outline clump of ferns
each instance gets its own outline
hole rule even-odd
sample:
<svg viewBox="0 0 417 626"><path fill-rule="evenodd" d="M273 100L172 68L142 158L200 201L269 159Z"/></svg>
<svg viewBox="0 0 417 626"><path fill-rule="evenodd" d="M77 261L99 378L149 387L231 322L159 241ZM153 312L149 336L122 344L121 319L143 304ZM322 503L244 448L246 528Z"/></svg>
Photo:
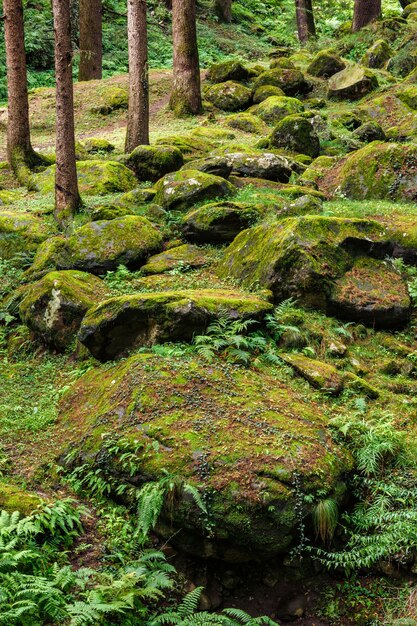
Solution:
<svg viewBox="0 0 417 626"><path fill-rule="evenodd" d="M320 538L321 542L325 545L329 547L333 539L339 520L339 508L337 502L332 498L326 498L321 500L315 505L312 513L314 529L316 536L316 540Z"/></svg>

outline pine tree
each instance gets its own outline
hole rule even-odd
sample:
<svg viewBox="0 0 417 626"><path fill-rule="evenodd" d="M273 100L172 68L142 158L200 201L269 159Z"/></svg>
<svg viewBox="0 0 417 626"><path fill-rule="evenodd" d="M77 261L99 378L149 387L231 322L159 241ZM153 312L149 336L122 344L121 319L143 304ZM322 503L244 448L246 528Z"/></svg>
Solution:
<svg viewBox="0 0 417 626"><path fill-rule="evenodd" d="M80 81L87 81L102 78L102 4L101 0L79 0L79 42L80 52L79 75L78 77Z"/></svg>
<svg viewBox="0 0 417 626"><path fill-rule="evenodd" d="M381 0L355 0L354 7L354 12L352 28L353 32L356 32L381 16L382 9L381 6Z"/></svg>
<svg viewBox="0 0 417 626"><path fill-rule="evenodd" d="M310 38L315 37L316 33L313 9L312 4L312 0L295 0L296 10L297 28L299 41L302 43L306 43Z"/></svg>

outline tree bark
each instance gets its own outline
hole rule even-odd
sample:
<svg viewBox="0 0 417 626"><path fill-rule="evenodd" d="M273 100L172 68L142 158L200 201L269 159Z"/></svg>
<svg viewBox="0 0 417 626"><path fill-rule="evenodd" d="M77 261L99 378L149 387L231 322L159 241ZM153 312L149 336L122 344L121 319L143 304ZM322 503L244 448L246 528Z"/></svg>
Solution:
<svg viewBox="0 0 417 626"><path fill-rule="evenodd" d="M230 23L232 20L232 0L214 0L214 9L216 14L220 21L227 23Z"/></svg>
<svg viewBox="0 0 417 626"><path fill-rule="evenodd" d="M354 14L353 18L352 31L356 32L381 16L382 9L381 6L381 0L355 0L354 7Z"/></svg>
<svg viewBox="0 0 417 626"><path fill-rule="evenodd" d="M296 13L298 36L300 43L306 43L311 38L315 37L316 33L312 3L312 0L295 0L296 9Z"/></svg>
<svg viewBox="0 0 417 626"><path fill-rule="evenodd" d="M75 146L74 111L72 71L72 55L70 11L70 0L53 0L55 47L56 99L56 167L55 190L55 218L58 225L62 230L69 230L72 225L73 217L80 203L77 180Z"/></svg>
<svg viewBox="0 0 417 626"><path fill-rule="evenodd" d="M128 153L132 152L138 145L149 144L149 87L148 64L147 23L147 5L146 0L128 0L128 38L129 60L129 100L128 117L125 150Z"/></svg>
<svg viewBox="0 0 417 626"><path fill-rule="evenodd" d="M8 92L7 154L9 163L14 171L23 163L30 167L41 160L31 147L26 62L24 38L24 25L22 0L3 0L5 39Z"/></svg>
<svg viewBox="0 0 417 626"><path fill-rule="evenodd" d="M196 26L196 0L173 0L172 7L173 51L173 70L174 82L169 105L177 116L202 113L202 106L199 61Z"/></svg>
<svg viewBox="0 0 417 626"><path fill-rule="evenodd" d="M79 46L80 50L79 77L79 81L87 81L102 78L102 0L80 0L79 5Z"/></svg>

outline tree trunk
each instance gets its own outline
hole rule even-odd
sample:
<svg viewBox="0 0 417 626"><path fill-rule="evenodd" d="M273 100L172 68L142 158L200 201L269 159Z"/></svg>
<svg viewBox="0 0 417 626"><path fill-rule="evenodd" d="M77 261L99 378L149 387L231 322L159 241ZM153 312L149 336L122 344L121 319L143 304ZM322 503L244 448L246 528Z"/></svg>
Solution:
<svg viewBox="0 0 417 626"><path fill-rule="evenodd" d="M228 23L232 22L232 0L214 0L214 9L216 14L220 21Z"/></svg>
<svg viewBox="0 0 417 626"><path fill-rule="evenodd" d="M355 0L353 22L351 31L356 32L381 16L382 9L381 8L381 0Z"/></svg>
<svg viewBox="0 0 417 626"><path fill-rule="evenodd" d="M55 191L55 218L59 227L64 230L70 229L75 212L80 203L77 179L75 149L74 115L73 94L72 67L71 25L70 20L70 0L53 0L55 48L56 96L56 168Z"/></svg>
<svg viewBox="0 0 417 626"><path fill-rule="evenodd" d="M102 78L102 0L80 0L79 5L79 29L80 33L79 38L80 55L79 72L79 81L87 81Z"/></svg>
<svg viewBox="0 0 417 626"><path fill-rule="evenodd" d="M173 51L173 71L174 81L170 101L170 105L176 115L181 116L189 114L199 114L202 110L199 61L196 27L196 0L173 0L172 7Z"/></svg>
<svg viewBox="0 0 417 626"><path fill-rule="evenodd" d="M315 37L316 33L312 3L312 0L295 0L296 8L296 13L298 36L300 43L306 43L311 38Z"/></svg>
<svg viewBox="0 0 417 626"><path fill-rule="evenodd" d="M8 94L7 152L8 160L12 169L16 171L23 163L30 167L41 160L32 149L30 138L29 111L24 34L23 5L21 0L4 0L3 5L7 72Z"/></svg>
<svg viewBox="0 0 417 626"><path fill-rule="evenodd" d="M146 0L128 0L128 38L129 60L129 103L127 129L125 149L126 153L132 152L138 145L149 144L149 93L148 70L147 23L147 7Z"/></svg>

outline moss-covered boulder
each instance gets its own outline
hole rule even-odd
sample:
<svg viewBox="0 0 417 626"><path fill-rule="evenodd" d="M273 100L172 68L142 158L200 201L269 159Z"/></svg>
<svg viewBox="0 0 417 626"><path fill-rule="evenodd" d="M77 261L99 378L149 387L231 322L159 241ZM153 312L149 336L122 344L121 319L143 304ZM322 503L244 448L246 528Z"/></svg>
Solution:
<svg viewBox="0 0 417 626"><path fill-rule="evenodd" d="M61 350L67 347L72 341L80 326L82 318L88 309L110 295L109 294L102 280L88 273L70 270L50 272L37 282L31 284L24 288L19 308L21 320L48 346Z"/></svg>
<svg viewBox="0 0 417 626"><path fill-rule="evenodd" d="M417 12L417 2L410 2L404 7L402 17L404 18L408 18L409 15L414 12Z"/></svg>
<svg viewBox="0 0 417 626"><path fill-rule="evenodd" d="M232 173L238 176L269 180L287 183L292 173L290 162L285 157L269 152L259 152L254 151L250 152L233 152L226 155L230 165L232 166Z"/></svg>
<svg viewBox="0 0 417 626"><path fill-rule="evenodd" d="M373 259L359 259L349 271L336 281L329 300L328 311L337 317L369 325L378 328L398 329L409 322L411 311L411 303L405 280L398 271L385 262Z"/></svg>
<svg viewBox="0 0 417 626"><path fill-rule="evenodd" d="M250 89L239 83L232 81L227 81L227 82L215 84L206 91L205 95L206 99L218 108L225 111L238 111L246 109L249 107L252 101L252 94Z"/></svg>
<svg viewBox="0 0 417 626"><path fill-rule="evenodd" d="M22 212L6 211L4 210L0 212L0 258L6 259L10 259L17 256L22 253L26 254L35 252L39 245L49 237L53 229L39 218L29 213Z"/></svg>
<svg viewBox="0 0 417 626"><path fill-rule="evenodd" d="M156 203L167 209L184 210L198 202L208 199L230 195L234 192L234 186L223 178L195 170L185 170L166 175L155 185L157 192L155 198Z"/></svg>
<svg viewBox="0 0 417 626"><path fill-rule="evenodd" d="M107 85L99 91L99 103L94 105L90 110L94 113L98 113L104 115L108 115L114 111L128 108L129 94L127 90L120 87Z"/></svg>
<svg viewBox="0 0 417 626"><path fill-rule="evenodd" d="M391 48L388 43L384 40L380 39L375 42L367 51L363 57L361 61L362 65L366 66L366 67L379 69L384 67L390 58L392 54Z"/></svg>
<svg viewBox="0 0 417 626"><path fill-rule="evenodd" d="M0 511L4 510L11 514L16 511L24 516L28 516L38 508L44 501L37 493L29 492L15 485L1 481L0 482Z"/></svg>
<svg viewBox="0 0 417 626"><path fill-rule="evenodd" d="M92 137L86 139L81 142L85 150L90 154L108 154L114 152L115 148L114 144L105 139L101 138Z"/></svg>
<svg viewBox="0 0 417 626"><path fill-rule="evenodd" d="M284 96L285 94L283 90L279 87L272 85L264 85L255 89L253 96L253 100L254 104L258 104L262 102L268 98L272 96Z"/></svg>
<svg viewBox="0 0 417 626"><path fill-rule="evenodd" d="M378 80L375 74L363 67L357 65L355 66L350 66L340 72L336 73L329 79L328 88L328 98L356 100L363 97L378 87Z"/></svg>
<svg viewBox="0 0 417 626"><path fill-rule="evenodd" d="M307 73L313 76L323 78L328 78L341 71L346 68L346 64L333 50L323 50L317 53L307 68Z"/></svg>
<svg viewBox="0 0 417 626"><path fill-rule="evenodd" d="M411 109L414 111L417 111L417 86L411 85L401 89L398 91L396 91L396 97L398 98Z"/></svg>
<svg viewBox="0 0 417 626"><path fill-rule="evenodd" d="M180 150L173 146L154 146L140 145L127 157L126 164L134 173L139 181L150 181L155 182L167 174L180 169L184 162L183 156Z"/></svg>
<svg viewBox="0 0 417 626"><path fill-rule="evenodd" d="M222 202L218 203L211 203L200 208L193 210L185 215L182 221L182 228L184 236L190 241L200 243L216 243L232 242L238 233L254 224L261 218L264 213L261 207L254 205L246 205L242 203L228 202Z"/></svg>
<svg viewBox="0 0 417 626"><path fill-rule="evenodd" d="M113 161L90 160L77 162L77 173L79 189L80 193L85 196L92 195L105 195L110 193L125 192L129 191L137 186L138 182L132 171L120 162ZM44 194L53 193L55 188L55 172L56 166L53 165L41 173L33 177L35 186L38 191Z"/></svg>
<svg viewBox="0 0 417 626"><path fill-rule="evenodd" d="M232 171L232 167L229 162L227 156L219 155L214 155L203 158L190 161L181 168L183 170L194 170L228 179Z"/></svg>
<svg viewBox="0 0 417 626"><path fill-rule="evenodd" d="M259 104L257 110L257 114L266 124L274 125L289 115L301 113L304 109L302 102L296 98L281 96L271 96Z"/></svg>
<svg viewBox="0 0 417 626"><path fill-rule="evenodd" d="M138 207L148 203L152 203L154 199L157 191L153 188L146 187L148 188L136 188L124 194L117 199L117 204L123 208L130 209Z"/></svg>
<svg viewBox="0 0 417 626"><path fill-rule="evenodd" d="M248 113L237 113L239 114L232 115L227 118L225 123L230 127L241 131L258 135L264 135L268 133L268 128L264 122L256 115Z"/></svg>
<svg viewBox="0 0 417 626"><path fill-rule="evenodd" d="M171 248L149 258L146 264L141 269L141 274L150 275L161 274L169 271L176 270L183 272L189 270L204 267L210 262L210 255L202 248L189 244L185 244Z"/></svg>
<svg viewBox="0 0 417 626"><path fill-rule="evenodd" d="M311 156L313 158L318 156L320 152L320 140L311 122L307 119L296 115L286 117L279 122L273 131L270 138L270 146L274 148L283 148L290 151Z"/></svg>
<svg viewBox="0 0 417 626"><path fill-rule="evenodd" d="M385 133L381 125L376 122L371 120L371 121L366 122L353 131L352 136L362 142L369 143L376 141L384 141L386 137Z"/></svg>
<svg viewBox="0 0 417 626"><path fill-rule="evenodd" d="M92 210L90 214L91 218L91 221L110 220L125 216L134 214L132 209L125 208L119 205L110 203L96 206Z"/></svg>
<svg viewBox="0 0 417 626"><path fill-rule="evenodd" d="M213 83L223 83L229 81L246 81L250 76L250 71L238 60L232 60L228 61L224 61L210 66L207 72L207 79Z"/></svg>
<svg viewBox="0 0 417 626"><path fill-rule="evenodd" d="M334 218L318 216L305 216L296 218L290 218L271 224L261 224L239 234L226 251L218 270L220 276L239 279L245 286L258 285L271 290L277 302L293 297L306 306L326 311L328 303L335 281L351 269L357 254L386 254L389 237L383 226L371 220Z"/></svg>
<svg viewBox="0 0 417 626"><path fill-rule="evenodd" d="M367 146L349 155L344 162L342 166L337 168L335 176L331 183L331 190L338 189L348 198L360 200L365 199L392 199L417 200L417 147L413 145L377 142L373 142Z"/></svg>
<svg viewBox="0 0 417 626"><path fill-rule="evenodd" d="M196 556L236 562L266 559L288 552L292 544L299 541L299 521L301 515L307 524L316 501L328 497L343 498L343 475L352 467L349 456L340 444L335 444L327 428L329 416L311 396L296 393L291 385L266 372L206 363L194 357L187 360L140 354L111 367L96 368L80 379L65 396L60 406L59 427L66 434L75 464L88 463L92 470L103 467L103 458L113 479L128 487L165 476L165 471L175 475L180 485L182 481L198 488L202 496L209 493L207 519L210 532L202 521L201 513L184 490L179 488L174 506L164 508L156 532L178 547ZM131 440L132 447L142 443L145 454L139 453L137 472L129 478L117 458L107 451L122 435L125 448Z"/></svg>
<svg viewBox="0 0 417 626"><path fill-rule="evenodd" d="M185 161L200 158L206 156L212 149L216 147L217 141L216 137L211 140L206 137L189 133L188 135L172 135L160 138L155 141L156 145L166 145L175 147L179 149L183 155Z"/></svg>
<svg viewBox="0 0 417 626"><path fill-rule="evenodd" d="M296 68L294 62L287 57L273 57L270 62L270 69L281 68L292 69Z"/></svg>
<svg viewBox="0 0 417 626"><path fill-rule="evenodd" d="M227 290L205 290L193 291L180 291L142 294L112 298L90 309L84 318L78 335L79 339L97 359L105 361L122 355L134 348L170 341L190 341L195 334L202 333L210 322L217 317L226 314L235 319L262 318L273 306L257 297Z"/></svg>
<svg viewBox="0 0 417 626"><path fill-rule="evenodd" d="M404 78L414 71L417 66L417 51L414 38L412 38L407 42L401 46L399 50L391 57L387 64L386 69L395 76L400 78Z"/></svg>
<svg viewBox="0 0 417 626"><path fill-rule="evenodd" d="M260 87L265 86L275 86L281 88L287 96L294 96L306 94L311 90L311 87L300 70L294 69L277 68L271 70L265 71L256 78L254 85L255 90Z"/></svg>
<svg viewBox="0 0 417 626"><path fill-rule="evenodd" d="M96 274L101 274L109 270L114 270L122 264L132 268L140 267L150 255L160 250L162 245L162 236L146 218L138 216L128 216L107 221L91 222L78 229L68 238L59 237L48 240L42 244L38 250L31 268L31 275L38 275L50 269L75 269Z"/></svg>

